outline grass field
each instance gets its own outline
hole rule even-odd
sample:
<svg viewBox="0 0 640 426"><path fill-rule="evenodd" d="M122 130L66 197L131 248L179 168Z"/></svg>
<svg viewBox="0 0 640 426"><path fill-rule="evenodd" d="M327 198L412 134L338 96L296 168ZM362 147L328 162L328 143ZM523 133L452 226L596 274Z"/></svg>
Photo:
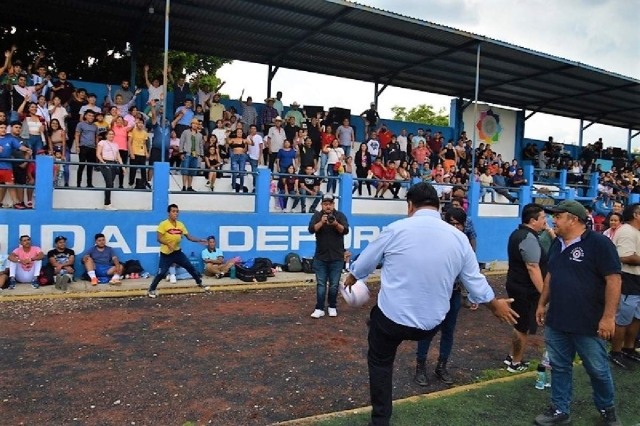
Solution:
<svg viewBox="0 0 640 426"><path fill-rule="evenodd" d="M534 389L534 379L528 377L504 383L495 383L454 395L396 404L391 424L395 426L463 426L532 425L534 417L547 409L550 399L550 389L538 390ZM637 394L640 387L640 369L626 374L618 370L613 370L616 389L616 405L625 426L640 426L640 399ZM581 366L577 366L574 371L574 398L572 406L572 425L577 426L588 426L599 425L599 417L591 400L591 389L588 377ZM367 425L369 413L361 413L315 422L319 426L346 426Z"/></svg>

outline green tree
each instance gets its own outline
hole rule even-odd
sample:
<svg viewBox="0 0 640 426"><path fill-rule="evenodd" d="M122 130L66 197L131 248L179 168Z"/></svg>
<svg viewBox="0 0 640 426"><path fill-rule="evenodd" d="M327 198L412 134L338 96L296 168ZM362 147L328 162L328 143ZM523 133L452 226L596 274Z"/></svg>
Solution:
<svg viewBox="0 0 640 426"><path fill-rule="evenodd" d="M445 108L442 108L436 112L433 106L424 104L421 104L408 110L406 107L398 106L393 106L391 109L394 114L394 120L398 120L402 121L420 123L436 125L445 127L449 126L449 116Z"/></svg>
<svg viewBox="0 0 640 426"><path fill-rule="evenodd" d="M70 79L83 80L100 83L118 84L122 79L130 78L131 52L127 51L125 43L91 37L82 37L65 33L54 32L31 27L13 26L0 26L0 38L3 42L0 51L8 50L12 44L18 47L13 59L22 61L23 69L28 70L40 52L45 52L42 62L52 74L61 70L65 71ZM175 79L181 74L211 76L215 79L215 73L223 65L232 61L217 57L177 51L169 51L169 63L172 67L172 74ZM150 78L161 77L164 60L162 49L142 46L137 60L136 81L131 83L144 88L143 64L150 65ZM207 84L214 81L208 78Z"/></svg>

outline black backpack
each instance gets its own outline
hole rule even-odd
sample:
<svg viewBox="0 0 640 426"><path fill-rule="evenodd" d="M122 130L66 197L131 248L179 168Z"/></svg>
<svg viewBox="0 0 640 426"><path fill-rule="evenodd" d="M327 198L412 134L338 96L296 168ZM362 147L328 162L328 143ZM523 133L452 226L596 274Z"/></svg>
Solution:
<svg viewBox="0 0 640 426"><path fill-rule="evenodd" d="M123 274L126 275L133 273L142 273L144 270L140 263L140 261L135 259L131 259L131 260L126 261L123 266L124 271Z"/></svg>
<svg viewBox="0 0 640 426"><path fill-rule="evenodd" d="M314 273L313 266L313 258L311 257L304 257L303 259L302 257L302 262L303 272L307 274L312 274Z"/></svg>
<svg viewBox="0 0 640 426"><path fill-rule="evenodd" d="M49 262L42 267L38 280L39 285L42 286L53 285L55 282L55 271L53 266Z"/></svg>
<svg viewBox="0 0 640 426"><path fill-rule="evenodd" d="M285 258L285 267L288 272L303 272L303 267L302 262L300 256L296 253L290 252L292 253L287 254Z"/></svg>

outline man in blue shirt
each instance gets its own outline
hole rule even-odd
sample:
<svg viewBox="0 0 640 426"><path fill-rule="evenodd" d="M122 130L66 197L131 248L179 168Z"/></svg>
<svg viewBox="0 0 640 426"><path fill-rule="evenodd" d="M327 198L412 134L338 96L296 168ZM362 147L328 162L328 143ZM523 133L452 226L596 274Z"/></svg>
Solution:
<svg viewBox="0 0 640 426"><path fill-rule="evenodd" d="M194 117L193 104L191 99L184 100L184 105L176 109L174 122L175 123L176 134L180 137L184 131L189 129L191 121Z"/></svg>
<svg viewBox="0 0 640 426"><path fill-rule="evenodd" d="M536 319L539 326L545 325L545 341L552 369L551 399L552 405L547 412L536 417L535 424L541 426L570 423L569 407L572 397L572 374L575 355L579 355L590 378L595 405L606 425L613 426L620 425L614 405L614 386L609 364L606 341L614 337L615 317L621 292L621 264L615 246L608 237L586 229L587 211L578 201L566 200L556 206L545 209L553 215L553 224L558 237L550 247L547 273L536 312Z"/></svg>
<svg viewBox="0 0 640 426"><path fill-rule="evenodd" d="M204 265L204 274L207 276L214 276L219 279L224 277L235 263L235 258L225 262L223 250L216 248L216 240L214 236L209 236L207 239L207 247L202 251L201 255Z"/></svg>
<svg viewBox="0 0 640 426"><path fill-rule="evenodd" d="M161 124L162 117L158 117L158 114L162 115L162 107L160 107L160 111L156 113L156 100L150 100L151 110L150 130L152 131L153 135L149 160L149 166L152 166L155 162L168 161L168 152L170 144L171 126L170 122L166 119L163 127ZM153 168L148 168L148 176L147 185L152 182L153 174ZM164 160L162 154L163 150L164 152Z"/></svg>
<svg viewBox="0 0 640 426"><path fill-rule="evenodd" d="M2 161L2 159L12 158L13 152L15 150L19 150L29 154L33 152L26 146L22 145L18 139L7 133L7 123L0 123L0 206L1 208L7 189L4 185L14 185L14 180L12 163L7 161ZM19 209L25 209L24 204L20 203L17 197L17 193L15 188L8 188L10 196L13 202L14 208Z"/></svg>
<svg viewBox="0 0 640 426"><path fill-rule="evenodd" d="M439 210L440 202L436 191L430 184L422 182L411 187L407 193L408 218L397 221L384 228L377 239L369 244L353 264L344 284L348 288L359 279L366 279L380 262L384 260L378 304L372 309L370 317L368 362L372 408L371 426L389 426L392 410L392 383L393 365L398 346L405 340L419 341L433 338L450 308L450 299L457 276L468 290L471 302L487 304L497 318L510 324L516 324L517 314L510 308L508 299L496 299L486 279L480 272L475 254L463 233L441 220ZM424 246L427 240L438 241L437 247Z"/></svg>

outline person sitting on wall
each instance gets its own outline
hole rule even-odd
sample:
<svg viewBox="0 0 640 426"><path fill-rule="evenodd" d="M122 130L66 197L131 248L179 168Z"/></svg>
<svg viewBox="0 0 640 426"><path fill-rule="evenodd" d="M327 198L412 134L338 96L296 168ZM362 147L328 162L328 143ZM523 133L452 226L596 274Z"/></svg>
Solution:
<svg viewBox="0 0 640 426"><path fill-rule="evenodd" d="M8 257L9 263L9 289L15 289L16 282L25 283L30 282L34 289L39 288L38 278L42 267L42 260L45 256L39 247L31 245L31 237L23 234L20 238L20 246L14 250Z"/></svg>
<svg viewBox="0 0 640 426"><path fill-rule="evenodd" d="M99 281L104 283L108 282L113 285L120 285L121 274L123 273L123 266L119 261L113 249L106 245L106 239L104 234L99 233L95 235L95 245L88 250L83 256L82 261L89 277L92 286L97 285Z"/></svg>
<svg viewBox="0 0 640 426"><path fill-rule="evenodd" d="M207 247L203 250L201 255L204 265L204 274L207 276L213 276L219 279L224 277L235 263L235 258L227 261L224 260L224 252L220 249L216 248L216 240L214 236L209 236L207 239Z"/></svg>

